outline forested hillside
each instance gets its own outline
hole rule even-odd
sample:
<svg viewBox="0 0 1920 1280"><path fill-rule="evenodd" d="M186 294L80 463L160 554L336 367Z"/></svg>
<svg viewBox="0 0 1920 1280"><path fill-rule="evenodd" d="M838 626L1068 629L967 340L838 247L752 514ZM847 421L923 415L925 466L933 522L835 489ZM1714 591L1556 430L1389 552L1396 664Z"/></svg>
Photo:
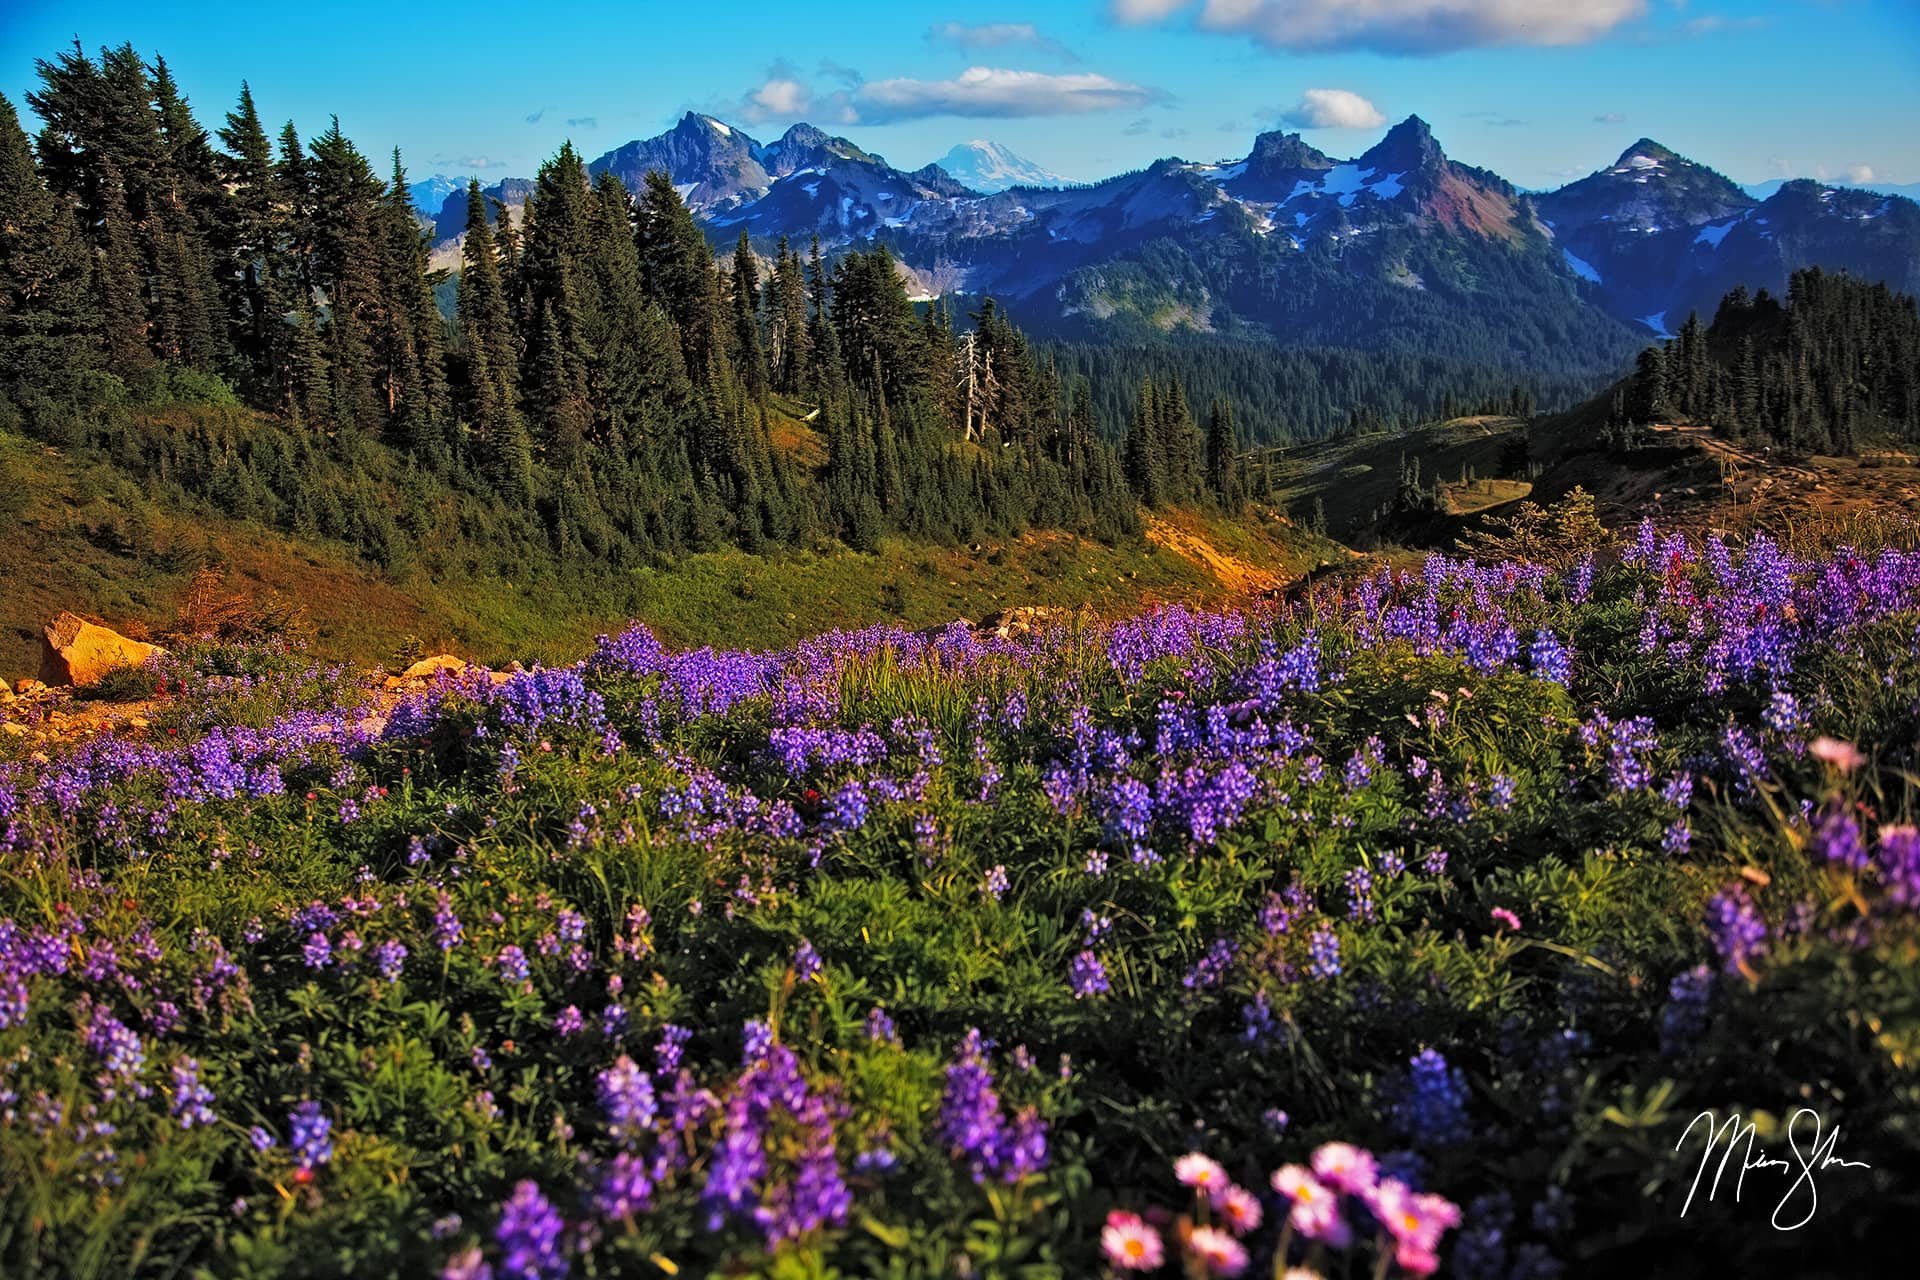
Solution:
<svg viewBox="0 0 1920 1280"><path fill-rule="evenodd" d="M1886 438L1920 442L1920 316L1913 298L1850 276L1813 268L1793 274L1785 301L1740 287L1726 295L1709 326L1692 315L1675 340L1642 351L1633 378L1616 394L1613 411L1616 426L1657 422L1676 414L1710 424L1733 438L1803 453L1850 455L1865 441Z"/></svg>
<svg viewBox="0 0 1920 1280"><path fill-rule="evenodd" d="M384 564L400 554L411 512L454 509L465 532L507 554L627 562L732 544L751 551L833 537L868 548L889 532L947 542L1041 526L1110 538L1137 531L1136 505L1092 420L1087 387L1073 388L987 305L960 335L942 308L917 313L886 250L844 253L831 265L781 244L768 272L745 245L723 266L664 174L647 180L637 199L611 175L592 183L570 145L543 166L519 226L497 220L471 189L455 323L436 309L434 273L397 152L386 182L336 122L307 144L290 122L273 142L245 85L214 140L198 123L165 67L124 46L90 59L78 47L38 66L42 85L29 101L46 126L31 147L10 104L0 107L0 164L10 227L4 262L4 395L9 423L52 443L101 443L132 471L218 497L229 513L350 541ZM228 415L186 430L152 430L126 409L181 401L250 406L272 416ZM397 475L413 500L396 505L374 477Z"/></svg>

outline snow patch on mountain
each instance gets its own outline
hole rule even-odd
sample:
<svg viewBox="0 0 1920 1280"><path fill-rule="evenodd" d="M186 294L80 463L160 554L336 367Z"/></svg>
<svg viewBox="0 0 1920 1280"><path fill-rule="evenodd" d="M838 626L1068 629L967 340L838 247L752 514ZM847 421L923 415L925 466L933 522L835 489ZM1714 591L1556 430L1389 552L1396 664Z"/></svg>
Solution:
<svg viewBox="0 0 1920 1280"><path fill-rule="evenodd" d="M1595 284L1603 283L1599 272L1589 263L1577 256L1570 250L1563 246L1561 250L1564 259L1570 269L1580 278Z"/></svg>
<svg viewBox="0 0 1920 1280"><path fill-rule="evenodd" d="M1638 323L1647 326L1657 338L1670 339L1675 336L1665 326L1666 311L1660 311L1638 318Z"/></svg>
<svg viewBox="0 0 1920 1280"><path fill-rule="evenodd" d="M1724 238L1741 219L1734 219L1721 224L1704 226L1696 235L1693 244L1705 244L1717 249Z"/></svg>

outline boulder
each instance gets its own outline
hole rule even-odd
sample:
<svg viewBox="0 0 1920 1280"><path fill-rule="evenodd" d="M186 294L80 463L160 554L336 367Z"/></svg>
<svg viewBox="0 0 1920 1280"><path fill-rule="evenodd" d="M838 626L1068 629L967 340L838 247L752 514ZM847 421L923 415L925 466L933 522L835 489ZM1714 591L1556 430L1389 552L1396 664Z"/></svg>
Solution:
<svg viewBox="0 0 1920 1280"><path fill-rule="evenodd" d="M1033 633L1046 631L1066 625L1072 616L1067 609L1050 606L1017 606L993 613L982 619L980 628L1001 639L1018 639Z"/></svg>
<svg viewBox="0 0 1920 1280"><path fill-rule="evenodd" d="M405 684L429 681L443 671L455 677L466 670L468 665L464 660L449 654L441 654L425 658L411 665L403 672L386 680L385 686L390 689L398 688Z"/></svg>
<svg viewBox="0 0 1920 1280"><path fill-rule="evenodd" d="M109 673L122 667L139 665L163 650L157 645L131 639L109 628L89 622L72 613L63 611L44 628L40 680L49 686L79 687L95 684Z"/></svg>
<svg viewBox="0 0 1920 1280"><path fill-rule="evenodd" d="M15 681L13 688L15 694L21 696L31 696L44 690L47 686L39 680L29 677L21 677Z"/></svg>
<svg viewBox="0 0 1920 1280"><path fill-rule="evenodd" d="M449 654L440 654L423 659L409 666L402 674L402 680L421 680L428 679L443 670L455 675L465 670L468 664L464 660Z"/></svg>

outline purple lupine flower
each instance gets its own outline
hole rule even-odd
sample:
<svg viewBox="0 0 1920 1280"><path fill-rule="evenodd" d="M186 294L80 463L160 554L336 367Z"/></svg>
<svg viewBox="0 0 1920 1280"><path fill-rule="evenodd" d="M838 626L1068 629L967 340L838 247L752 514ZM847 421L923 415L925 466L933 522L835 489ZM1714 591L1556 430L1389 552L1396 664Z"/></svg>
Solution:
<svg viewBox="0 0 1920 1280"><path fill-rule="evenodd" d="M1751 961L1764 954L1767 948L1769 932L1744 882L1734 881L1708 901L1707 926L1715 949L1721 958L1724 971L1730 974L1751 972Z"/></svg>
<svg viewBox="0 0 1920 1280"><path fill-rule="evenodd" d="M623 1151L617 1154L602 1170L594 1196L594 1207L601 1216L611 1219L630 1218L648 1207L653 1187L646 1162L631 1153Z"/></svg>
<svg viewBox="0 0 1920 1280"><path fill-rule="evenodd" d="M685 1045L691 1040L692 1032L687 1028L669 1023L661 1027L661 1038L655 1049L657 1072L663 1075L671 1075L679 1068Z"/></svg>
<svg viewBox="0 0 1920 1280"><path fill-rule="evenodd" d="M956 1050L958 1060L947 1067L939 1120L940 1130L954 1158L968 1164L977 1183L992 1173L1010 1183L1044 1166L1046 1155L1045 1125L1030 1108L1018 1114L1010 1127L1003 1113L986 1055L988 1046L976 1028L970 1029Z"/></svg>
<svg viewBox="0 0 1920 1280"><path fill-rule="evenodd" d="M303 950L303 959L307 968L317 970L327 967L332 961L332 943L324 932L315 931L309 935Z"/></svg>
<svg viewBox="0 0 1920 1280"><path fill-rule="evenodd" d="M1399 1096L1390 1112L1397 1132L1416 1145L1443 1145L1464 1140L1470 1133L1466 1115L1468 1090L1464 1074L1450 1065L1437 1050L1428 1047L1412 1059Z"/></svg>
<svg viewBox="0 0 1920 1280"><path fill-rule="evenodd" d="M409 953L407 947L397 940L389 939L376 944L373 950L373 960L376 971L383 980L389 982L397 981L402 972L405 961Z"/></svg>
<svg viewBox="0 0 1920 1280"><path fill-rule="evenodd" d="M1661 1051L1666 1057L1682 1053L1706 1030L1709 1004L1714 986L1713 974L1705 964L1676 975L1669 985L1668 1002L1662 1012L1660 1029Z"/></svg>
<svg viewBox="0 0 1920 1280"><path fill-rule="evenodd" d="M182 1055L172 1066L173 1096L169 1108L170 1116L179 1120L182 1129L189 1129L197 1125L213 1125L217 1118L210 1108L215 1096L200 1080L200 1064L194 1058Z"/></svg>
<svg viewBox="0 0 1920 1280"><path fill-rule="evenodd" d="M584 1017L577 1006L567 1005L555 1019L554 1031L562 1037L569 1037L581 1031L585 1025Z"/></svg>
<svg viewBox="0 0 1920 1280"><path fill-rule="evenodd" d="M1564 686L1571 682L1571 659L1565 648L1551 630L1541 629L1537 634L1529 650L1529 669L1534 678Z"/></svg>
<svg viewBox="0 0 1920 1280"><path fill-rule="evenodd" d="M1763 711L1761 718L1767 726L1781 733L1790 733L1799 728L1803 721L1803 714L1795 695L1784 689L1774 689L1768 705Z"/></svg>
<svg viewBox="0 0 1920 1280"><path fill-rule="evenodd" d="M1810 850L1816 859L1850 872L1863 871L1869 863L1869 854L1858 823L1852 815L1836 805L1824 811L1813 829Z"/></svg>
<svg viewBox="0 0 1920 1280"><path fill-rule="evenodd" d="M107 1074L119 1080L133 1081L144 1067L146 1058L145 1045L137 1034L122 1023L105 1006L96 1006L93 1011L87 1036L89 1046L100 1059Z"/></svg>
<svg viewBox="0 0 1920 1280"><path fill-rule="evenodd" d="M1315 928L1309 939L1309 974L1317 979L1329 979L1339 976L1342 971L1341 952L1339 938L1330 925L1323 923Z"/></svg>
<svg viewBox="0 0 1920 1280"><path fill-rule="evenodd" d="M1242 1012L1244 1025L1241 1037L1248 1044L1263 1045L1279 1036L1281 1032L1281 1026L1264 991L1257 991L1252 1001L1244 1006Z"/></svg>
<svg viewBox="0 0 1920 1280"><path fill-rule="evenodd" d="M521 947L510 944L501 949L494 960L503 981L511 985L517 986L529 981L530 970L528 960Z"/></svg>
<svg viewBox="0 0 1920 1280"><path fill-rule="evenodd" d="M793 957L792 966L796 981L803 983L820 974L823 964L821 957L810 941L803 938Z"/></svg>
<svg viewBox="0 0 1920 1280"><path fill-rule="evenodd" d="M866 1020L866 1035L869 1041L875 1043L891 1043L896 1039L897 1034L894 1022L881 1007L875 1006L869 1013Z"/></svg>
<svg viewBox="0 0 1920 1280"><path fill-rule="evenodd" d="M512 1197L503 1205L494 1236L502 1251L500 1274L508 1280L558 1280L568 1274L569 1265L560 1245L565 1223L562 1217L531 1179L518 1182Z"/></svg>
<svg viewBox="0 0 1920 1280"><path fill-rule="evenodd" d="M330 1135L331 1124L318 1102L310 1100L298 1104L289 1115L289 1144L294 1154L296 1164L301 1171L310 1174L314 1168L329 1161L334 1151Z"/></svg>
<svg viewBox="0 0 1920 1280"><path fill-rule="evenodd" d="M1209 949L1184 977L1183 984L1189 990L1208 988L1217 985L1224 980L1238 952L1238 948L1230 939L1222 938L1216 940Z"/></svg>
<svg viewBox="0 0 1920 1280"><path fill-rule="evenodd" d="M1886 888L1887 898L1896 905L1910 910L1920 904L1920 830L1911 824L1884 827L1880 832L1875 856L1882 882Z"/></svg>
<svg viewBox="0 0 1920 1280"><path fill-rule="evenodd" d="M622 1054L613 1065L597 1074L597 1097L612 1134L619 1141L629 1144L642 1133L648 1132L658 1113L653 1081L629 1056Z"/></svg>
<svg viewBox="0 0 1920 1280"><path fill-rule="evenodd" d="M774 1045L774 1034L768 1025L757 1020L750 1020L743 1025L743 1065L750 1066L767 1058Z"/></svg>
<svg viewBox="0 0 1920 1280"><path fill-rule="evenodd" d="M448 952L461 943L463 932L463 925L453 907L450 895L442 891L438 898L432 924L436 944L442 952Z"/></svg>
<svg viewBox="0 0 1920 1280"><path fill-rule="evenodd" d="M990 869L982 885L982 894L996 902L1000 901L1009 888L1009 879L1004 865L997 865Z"/></svg>
<svg viewBox="0 0 1920 1280"><path fill-rule="evenodd" d="M1374 885L1372 873L1366 866L1356 866L1345 872L1344 883L1348 896L1348 919L1360 922L1372 922L1378 917L1374 894Z"/></svg>
<svg viewBox="0 0 1920 1280"><path fill-rule="evenodd" d="M1075 998L1080 999L1107 992L1110 988L1105 968L1096 954L1089 950L1083 950L1072 959L1069 971L1069 983Z"/></svg>

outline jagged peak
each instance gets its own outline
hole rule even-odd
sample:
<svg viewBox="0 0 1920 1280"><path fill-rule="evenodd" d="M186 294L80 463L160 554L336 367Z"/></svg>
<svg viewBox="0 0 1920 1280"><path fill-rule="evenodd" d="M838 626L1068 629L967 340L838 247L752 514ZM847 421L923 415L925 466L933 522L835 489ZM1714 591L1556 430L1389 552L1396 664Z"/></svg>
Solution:
<svg viewBox="0 0 1920 1280"><path fill-rule="evenodd" d="M1373 167L1399 171L1422 169L1444 162L1446 158L1428 123L1417 114L1413 114L1391 128L1381 141L1361 156L1359 162Z"/></svg>
<svg viewBox="0 0 1920 1280"><path fill-rule="evenodd" d="M781 135L779 142L788 145L818 146L831 142L833 138L818 127L806 122L799 122L792 125Z"/></svg>
<svg viewBox="0 0 1920 1280"><path fill-rule="evenodd" d="M1300 133L1273 131L1259 134L1248 157L1250 166L1266 170L1332 168L1332 159L1304 140Z"/></svg>

